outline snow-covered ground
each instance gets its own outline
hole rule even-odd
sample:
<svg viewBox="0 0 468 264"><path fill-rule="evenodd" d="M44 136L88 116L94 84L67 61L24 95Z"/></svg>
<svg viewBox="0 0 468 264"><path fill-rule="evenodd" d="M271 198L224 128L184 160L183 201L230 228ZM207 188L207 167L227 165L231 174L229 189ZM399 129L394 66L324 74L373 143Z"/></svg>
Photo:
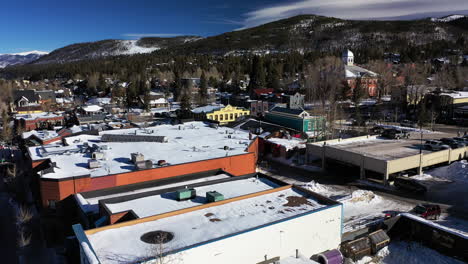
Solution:
<svg viewBox="0 0 468 264"><path fill-rule="evenodd" d="M302 186L312 191L336 200L344 204L344 232L350 232L364 227L374 222L381 221L387 212L406 212L410 210L414 207L414 204L393 200L377 195L371 191L359 190L351 192L344 190L339 190L330 186L320 184L314 181L312 181Z"/></svg>
<svg viewBox="0 0 468 264"><path fill-rule="evenodd" d="M386 247L379 251L376 256L372 257L367 256L358 261L350 263L361 264L403 264L401 263L410 264L457 264L462 262L453 258L443 255L436 251L415 242L395 241L397 242L392 242Z"/></svg>

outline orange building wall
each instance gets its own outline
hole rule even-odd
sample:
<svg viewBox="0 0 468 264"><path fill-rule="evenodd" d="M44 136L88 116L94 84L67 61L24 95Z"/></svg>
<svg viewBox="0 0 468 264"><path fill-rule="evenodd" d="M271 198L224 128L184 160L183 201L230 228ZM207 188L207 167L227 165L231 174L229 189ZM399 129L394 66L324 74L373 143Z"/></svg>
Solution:
<svg viewBox="0 0 468 264"><path fill-rule="evenodd" d="M248 153L239 155L194 162L140 171L136 171L93 178L89 177L72 178L60 181L56 181L45 179L41 179L40 186L43 206L48 207L48 200L53 200L60 201L71 195L76 193L90 191L119 186L148 181L172 177L187 174L195 173L212 170L221 169L235 176L239 176L256 172L256 165L258 157L258 138L251 143L247 149Z"/></svg>

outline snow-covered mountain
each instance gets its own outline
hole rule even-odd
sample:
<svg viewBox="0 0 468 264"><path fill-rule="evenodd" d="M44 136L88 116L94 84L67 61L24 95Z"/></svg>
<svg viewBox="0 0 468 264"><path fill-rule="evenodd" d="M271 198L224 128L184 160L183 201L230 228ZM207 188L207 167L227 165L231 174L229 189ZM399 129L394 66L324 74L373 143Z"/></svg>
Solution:
<svg viewBox="0 0 468 264"><path fill-rule="evenodd" d="M114 39L83 43L73 44L53 51L48 55L43 57L35 63L41 64L48 63L59 63L75 61L86 59L93 59L101 57L125 55L130 55L150 53L160 49L163 49L199 40L202 37L194 36L177 36L179 37L166 38L152 37L144 38L137 40L114 40Z"/></svg>
<svg viewBox="0 0 468 264"><path fill-rule="evenodd" d="M453 21L464 18L468 17L468 16L464 15L459 15L453 14L455 15L451 15L439 18L431 18L431 21L436 22L445 22L445 23Z"/></svg>
<svg viewBox="0 0 468 264"><path fill-rule="evenodd" d="M23 52L19 53L4 54L0 54L0 68L4 68L8 66L15 65L26 64L34 61L48 54L48 52L46 52L34 50L34 51Z"/></svg>

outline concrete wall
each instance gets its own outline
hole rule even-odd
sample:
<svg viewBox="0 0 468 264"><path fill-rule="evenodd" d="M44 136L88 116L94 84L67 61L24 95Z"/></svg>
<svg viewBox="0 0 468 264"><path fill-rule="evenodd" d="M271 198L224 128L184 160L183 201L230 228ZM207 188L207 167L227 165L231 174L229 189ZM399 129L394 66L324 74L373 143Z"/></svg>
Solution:
<svg viewBox="0 0 468 264"><path fill-rule="evenodd" d="M217 263L230 264L249 263L253 264L265 260L265 255L270 259L276 257L285 258L294 255L297 248L302 255L309 257L326 250L337 248L341 241L342 204L328 208L286 221L264 227L251 231L232 236L209 243L190 248L167 257L174 260L177 263L206 263L204 264Z"/></svg>
<svg viewBox="0 0 468 264"><path fill-rule="evenodd" d="M462 159L467 157L468 153L468 147L463 147L465 148L451 149L433 152L427 154L423 154L421 159L420 155L414 155L407 157L388 161L388 173L393 173L415 168L418 168L421 164L423 168L437 164L448 163Z"/></svg>

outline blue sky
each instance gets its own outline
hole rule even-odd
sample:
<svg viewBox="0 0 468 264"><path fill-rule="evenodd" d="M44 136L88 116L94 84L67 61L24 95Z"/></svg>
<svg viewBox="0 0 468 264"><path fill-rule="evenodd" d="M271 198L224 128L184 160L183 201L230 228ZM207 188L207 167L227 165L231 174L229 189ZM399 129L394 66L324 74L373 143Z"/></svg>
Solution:
<svg viewBox="0 0 468 264"><path fill-rule="evenodd" d="M110 39L137 39L141 36L158 36L191 35L210 36L233 30L250 27L299 14L317 14L354 19L379 19L397 17L411 18L458 13L468 14L468 0L310 0L226 0L222 1L208 0L174 0L170 1L152 0L83 0L73 1L41 0L12 0L1 3L0 30L0 53L12 53L33 50L49 51L74 43Z"/></svg>

